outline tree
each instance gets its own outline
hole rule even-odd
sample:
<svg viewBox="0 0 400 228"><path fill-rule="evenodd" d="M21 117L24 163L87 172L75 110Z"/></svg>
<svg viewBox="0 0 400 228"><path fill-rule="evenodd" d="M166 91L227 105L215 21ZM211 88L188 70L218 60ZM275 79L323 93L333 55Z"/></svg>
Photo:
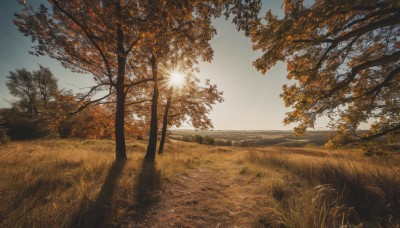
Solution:
<svg viewBox="0 0 400 228"><path fill-rule="evenodd" d="M6 121L5 125L8 126L11 137L16 139L37 138L47 135L51 131L54 112L52 105L59 93L57 81L49 69L39 65L39 69L31 72L24 69L19 69L9 72L6 83L10 93L11 94L19 99L11 105L13 105L13 113L4 112Z"/></svg>
<svg viewBox="0 0 400 228"><path fill-rule="evenodd" d="M238 5L235 12L241 12L250 7L259 10L259 0L245 1L232 0L214 1L172 1L148 0L138 1L104 0L95 1L87 0L72 0L68 1L48 0L52 10L42 4L36 11L30 7L25 7L21 14L16 14L15 23L23 34L32 38L38 44L32 53L38 55L46 54L62 63L64 67L71 69L72 71L92 74L97 83L83 98L91 97L94 93L104 90L109 91L106 95L89 103L95 103L116 93L115 127L116 155L116 160L126 160L124 123L125 119L125 99L129 89L141 83L156 78L144 78L142 74L137 74L138 69L142 69L145 63L153 59L147 55L161 53L157 45L160 40L153 38L158 34L165 35L166 28L183 36L191 37L193 46L199 41L201 34L190 34L192 21L196 22L205 27L199 28L214 31L210 25L212 17L219 16L225 8L227 14L231 12L230 4ZM257 13L238 14L235 18L238 25ZM186 56L192 49L184 51ZM156 93L153 94L155 100L157 98ZM145 50L146 55L141 54ZM148 59L142 59L143 55Z"/></svg>
<svg viewBox="0 0 400 228"><path fill-rule="evenodd" d="M58 91L57 81L52 74L49 69L39 65L40 69L36 71L30 72L25 69L18 69L15 71L10 71L8 76L6 84L9 90L10 94L19 98L19 101L14 105L19 108L23 112L28 114L31 116L37 116L46 106L49 101Z"/></svg>
<svg viewBox="0 0 400 228"><path fill-rule="evenodd" d="M48 108L48 104L55 99L55 97L59 94L58 81L54 76L50 70L51 69L39 65L39 70L35 71L32 73L34 81L36 85L38 97L40 104L43 108L44 110Z"/></svg>
<svg viewBox="0 0 400 228"><path fill-rule="evenodd" d="M313 128L317 118L326 115L331 118L330 124L337 129L338 137L345 134L347 140L350 132L352 141L370 140L384 135L398 137L400 132L400 43L399 39L400 29L400 2L393 0L317 1L309 7L305 6L301 0L284 0L284 17L280 19L269 11L264 17L265 23L258 20L258 24L251 27L250 35L254 44L254 50L263 50L263 55L252 64L263 73L267 71L278 61L285 61L289 72L287 78L296 81L291 85L284 85L282 95L286 106L292 108L284 120L284 124L299 123L294 132L301 134L308 128ZM369 132L360 135L357 130L361 123L372 122Z"/></svg>
<svg viewBox="0 0 400 228"><path fill-rule="evenodd" d="M77 0L70 1L48 0L52 8L50 11L43 3L36 11L27 6L21 14L16 14L15 23L25 36L29 36L38 44L32 53L38 55L46 54L62 63L64 67L71 69L72 71L91 74L97 83L82 99L90 98L94 93L105 90L109 92L102 97L91 101L82 108L91 103L95 103L111 95L116 94L115 124L116 160L126 160L124 123L125 119L125 97L130 87L134 86L141 82L151 80L143 78L139 75L134 75L131 71L137 61L135 49L146 36L149 30L153 29L150 25L162 18L155 18L152 10L157 7L157 1L91 1L87 0L83 1Z"/></svg>
<svg viewBox="0 0 400 228"><path fill-rule="evenodd" d="M219 17L225 9L226 18L231 14L235 15L232 21L237 25L238 29L248 30L248 24L251 19L255 18L261 6L260 0L248 0L244 1L238 0L226 0L221 2L209 1L182 1L178 3L174 2L162 6L163 12L167 12L167 16L162 23L157 23L157 28L148 41L151 42L148 49L150 63L152 71L154 86L151 113L149 142L145 158L149 161L154 161L155 157L157 143L158 123L158 102L159 94L158 81L160 65L168 69L179 66L187 70L192 70L198 62L198 58L201 57L203 61L211 61L213 53L209 42L216 32L211 23L212 17Z"/></svg>
<svg viewBox="0 0 400 228"><path fill-rule="evenodd" d="M112 111L104 105L95 105L87 108L76 114L70 120L71 136L73 137L95 139L111 139L113 134L113 113L109 112Z"/></svg>
<svg viewBox="0 0 400 228"><path fill-rule="evenodd" d="M213 128L212 121L207 117L212 109L212 105L223 102L222 96L223 92L218 91L217 86L210 83L210 80L206 80L204 85L202 86L199 79L192 75L189 75L185 80L186 82L182 85L180 89L176 88L167 88L164 93L165 99L165 103L162 126L161 138L158 153L162 155L168 126L174 125L179 127L184 122L190 121L193 127L197 130L208 130Z"/></svg>
<svg viewBox="0 0 400 228"><path fill-rule="evenodd" d="M147 60L153 80L152 103L151 107L150 130L149 141L145 158L148 162L154 162L157 146L158 120L159 86L159 77L166 74L168 69L172 69L179 65L183 68L192 69L198 62L198 58L202 58L205 61L210 61L213 53L209 42L215 33L215 29L211 25L211 19L213 15L212 6L212 2L196 2L184 1L184 2L161 7L159 13L164 14L167 7L168 14L173 15L168 17L156 24L157 27L148 39L143 42L141 52ZM204 9L205 5L209 7Z"/></svg>
<svg viewBox="0 0 400 228"><path fill-rule="evenodd" d="M163 152L165 142L166 138L167 131L168 125L168 116L171 103L172 101L173 89L172 87L167 90L166 99L162 121L162 128L160 141L158 150L158 154L162 154Z"/></svg>

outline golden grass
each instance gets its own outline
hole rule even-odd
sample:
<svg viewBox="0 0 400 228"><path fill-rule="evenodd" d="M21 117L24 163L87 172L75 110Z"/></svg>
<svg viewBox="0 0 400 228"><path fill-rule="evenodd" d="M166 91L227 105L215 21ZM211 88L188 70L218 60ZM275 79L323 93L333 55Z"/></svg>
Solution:
<svg viewBox="0 0 400 228"><path fill-rule="evenodd" d="M107 224L119 223L135 200L135 186L141 171L141 161L146 147L145 142L133 141L127 143L128 160L121 170L116 173L112 173L114 158L114 145L113 141L97 140L53 140L49 141L39 141L13 142L0 148L0 227L21 227L44 226L48 227L73 226L77 223L82 226L89 221L81 221L83 217L88 215L95 205L101 194L105 194L104 198L108 198L108 204L112 206L113 215L107 215ZM199 149L188 145L168 145L164 155L157 158L156 168L160 175L160 182L166 182L173 181L176 177L197 164L201 158L205 156ZM106 189L106 181L115 181L113 189Z"/></svg>
<svg viewBox="0 0 400 228"><path fill-rule="evenodd" d="M209 225L213 226L228 225L263 227L334 227L358 225L371 226L398 227L400 223L400 158L396 156L377 158L366 158L356 151L334 151L312 148L303 149L285 148L244 148L206 146L192 143L175 142L166 144L165 153L157 158L156 166L148 166L141 164L146 146L146 141L127 141L128 161L122 164L114 163L114 142L105 140L44 140L40 141L12 142L0 147L0 227L78 227L121 226L133 224L129 221L137 219L142 227L157 226L168 223L183 226ZM158 220L152 223L142 218L150 213ZM181 215L168 212L181 209ZM182 198L172 198L176 195L183 194ZM208 199L209 195L219 200ZM169 202L158 204L165 199ZM184 192L193 192L185 196Z"/></svg>
<svg viewBox="0 0 400 228"><path fill-rule="evenodd" d="M273 169L277 172L275 177L276 181L268 184L270 193L277 203L276 207L288 227L339 227L356 225L371 226L398 226L400 222L400 169L398 165L398 156L377 159L364 157L355 152L343 151L313 150L278 148L276 149L257 149L248 153L247 162L258 168Z"/></svg>

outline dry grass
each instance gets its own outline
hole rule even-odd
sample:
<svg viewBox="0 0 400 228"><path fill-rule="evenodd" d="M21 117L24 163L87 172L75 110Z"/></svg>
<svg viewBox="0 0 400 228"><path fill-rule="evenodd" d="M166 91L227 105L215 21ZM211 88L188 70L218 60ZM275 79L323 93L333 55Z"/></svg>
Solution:
<svg viewBox="0 0 400 228"><path fill-rule="evenodd" d="M373 227L378 226L398 226L400 222L400 168L397 164L399 158L395 156L382 159L365 158L355 152L341 151L337 152L325 151L312 151L277 148L279 149L255 150L248 153L247 161L254 165L276 170L279 174L275 177L278 181L269 185L270 193L277 203L277 209L283 216L286 225L290 227L338 227L360 225Z"/></svg>
<svg viewBox="0 0 400 228"><path fill-rule="evenodd" d="M112 214L104 213L102 217L104 224L119 224L129 209L134 203L136 195L143 186L138 185L149 182L144 179L139 184L137 176L144 174L141 162L145 149L145 142L137 141L127 142L128 160L122 167L114 166L114 143L110 141L80 140L54 140L52 141L39 141L13 142L0 148L0 227L52 227L69 226L74 227L78 225L85 226L94 226L93 218L105 208L99 208L100 203L110 206ZM194 167L205 155L199 149L186 145L175 144L167 146L164 156L159 156L155 169L159 176L159 185L173 181L179 175L189 168Z"/></svg>
<svg viewBox="0 0 400 228"><path fill-rule="evenodd" d="M122 164L114 163L114 142L105 140L53 140L43 141L12 142L0 147L0 227L70 227L133 226L146 227L173 226L194 227L198 226L281 227L348 227L356 225L369 226L399 227L400 221L400 157L370 158L364 157L356 151L332 151L319 149L269 148L250 148L216 147L177 142L167 144L163 155L157 157L156 166L146 166L141 163L146 146L145 141L128 141L128 161Z"/></svg>

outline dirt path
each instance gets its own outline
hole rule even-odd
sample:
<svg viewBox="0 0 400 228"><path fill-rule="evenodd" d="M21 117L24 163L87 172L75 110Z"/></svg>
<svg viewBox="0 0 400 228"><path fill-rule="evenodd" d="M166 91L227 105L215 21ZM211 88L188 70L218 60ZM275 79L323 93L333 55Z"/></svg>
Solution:
<svg viewBox="0 0 400 228"><path fill-rule="evenodd" d="M144 218L139 219L134 219L129 222L129 227L250 227L254 225L258 217L263 215L269 206L261 203L266 201L262 199L265 195L260 193L257 182L251 181L251 177L244 175L240 173L243 168L237 162L238 156L230 154L228 159L224 159L224 156L216 157L212 161L208 161L182 175L177 182L161 192L154 205L148 212Z"/></svg>

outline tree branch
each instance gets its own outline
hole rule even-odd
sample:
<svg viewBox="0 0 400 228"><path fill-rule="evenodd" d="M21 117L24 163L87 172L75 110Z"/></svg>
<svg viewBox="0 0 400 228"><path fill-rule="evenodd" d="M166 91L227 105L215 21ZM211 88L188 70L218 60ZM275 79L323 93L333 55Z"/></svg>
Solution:
<svg viewBox="0 0 400 228"><path fill-rule="evenodd" d="M362 70L364 70L368 68L385 64L395 61L399 59L400 59L400 51L397 51L390 55L386 55L380 58L373 60L365 62L355 67L353 67L351 71L346 80L343 81L339 83L338 84L337 86L330 90L324 96L319 99L324 99L331 96L336 92L342 88L346 86L353 81L356 75Z"/></svg>
<svg viewBox="0 0 400 228"><path fill-rule="evenodd" d="M378 138L387 134L391 132L393 132L399 130L400 130L400 124L392 128L388 128L375 134L362 137L360 137L359 141L365 141L370 140L376 138Z"/></svg>
<svg viewBox="0 0 400 228"><path fill-rule="evenodd" d="M86 28L83 24L72 15L60 6L58 2L55 0L49 0L55 8L72 20L75 23L82 29L86 36L93 45L99 52L106 66L110 83L114 83L112 81L112 77L110 65L105 55L94 39L93 40L94 34L89 30L91 29Z"/></svg>
<svg viewBox="0 0 400 228"><path fill-rule="evenodd" d="M113 92L106 95L100 98L90 101L78 108L78 110L70 113L67 113L67 115L73 115L79 112L90 105L98 102L105 99L114 93L116 92L114 90Z"/></svg>

